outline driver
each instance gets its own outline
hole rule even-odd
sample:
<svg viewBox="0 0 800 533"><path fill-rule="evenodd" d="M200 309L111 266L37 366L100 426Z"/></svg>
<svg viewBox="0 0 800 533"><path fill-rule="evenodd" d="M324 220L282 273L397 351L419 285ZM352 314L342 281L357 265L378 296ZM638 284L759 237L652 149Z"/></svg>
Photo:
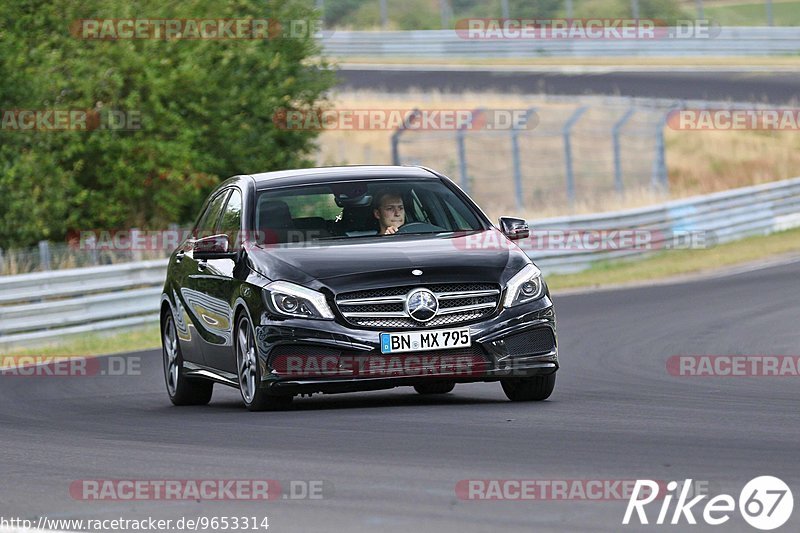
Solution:
<svg viewBox="0 0 800 533"><path fill-rule="evenodd" d="M399 192L392 190L384 190L375 195L373 215L378 220L380 227L378 235L389 235L394 234L398 231L399 227L405 224L405 214L402 196Z"/></svg>

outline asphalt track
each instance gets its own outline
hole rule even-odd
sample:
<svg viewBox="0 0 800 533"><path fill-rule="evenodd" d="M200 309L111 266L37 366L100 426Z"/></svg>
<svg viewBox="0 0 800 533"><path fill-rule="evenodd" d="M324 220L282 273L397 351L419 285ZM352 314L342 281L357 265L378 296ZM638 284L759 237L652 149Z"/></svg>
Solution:
<svg viewBox="0 0 800 533"><path fill-rule="evenodd" d="M699 68L691 72L684 69L673 71L621 71L580 73L524 71L482 70L440 70L405 68L378 69L349 66L339 70L340 88L402 92L413 90L427 91L436 90L455 93L470 91L508 92L526 94L585 95L612 95L642 97L752 102L788 105L795 103L800 93L800 73L790 72L735 71Z"/></svg>
<svg viewBox="0 0 800 533"><path fill-rule="evenodd" d="M210 406L176 408L167 401L158 351L126 355L141 360L141 375L80 377L0 376L0 510L2 518L125 518L253 515L269 517L270 532L299 531L452 531L461 533L495 531L705 531L753 531L736 512L726 526L621 526L626 501L463 501L456 496L455 484L463 479L691 479L708 481L711 492L737 495L748 479L765 474L780 476L800 500L800 417L798 413L798 377L741 378L675 377L666 372L665 361L672 354L799 354L800 262L721 278L667 285L556 297L562 365L554 395L544 403L510 403L497 383L458 385L453 393L435 399L416 395L411 389L303 398L288 412L250 413L243 408L237 391L217 385ZM88 502L70 497L69 484L80 479L240 479L323 480L329 484L322 500ZM796 504L794 515L780 531L797 531L800 517Z"/></svg>

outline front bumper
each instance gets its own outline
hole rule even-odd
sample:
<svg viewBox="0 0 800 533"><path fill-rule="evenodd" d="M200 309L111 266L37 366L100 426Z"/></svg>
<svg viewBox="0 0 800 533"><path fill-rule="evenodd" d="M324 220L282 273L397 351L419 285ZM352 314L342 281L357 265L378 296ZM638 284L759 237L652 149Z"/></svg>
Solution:
<svg viewBox="0 0 800 533"><path fill-rule="evenodd" d="M310 394L316 392L330 393L378 390L444 380L460 383L490 381L509 378L551 374L559 369L555 313L549 295L535 301L503 310L480 322L468 325L473 345L470 349L427 351L417 354L381 354L379 339L380 331L355 328L335 321L313 321L297 319L275 320L263 313L256 329L257 343L263 386L272 394ZM301 358L315 357L326 363L324 372L286 363L286 353ZM436 329L451 329L458 326L451 326ZM406 363L413 360L416 364L410 366ZM392 358L403 361L399 364Z"/></svg>

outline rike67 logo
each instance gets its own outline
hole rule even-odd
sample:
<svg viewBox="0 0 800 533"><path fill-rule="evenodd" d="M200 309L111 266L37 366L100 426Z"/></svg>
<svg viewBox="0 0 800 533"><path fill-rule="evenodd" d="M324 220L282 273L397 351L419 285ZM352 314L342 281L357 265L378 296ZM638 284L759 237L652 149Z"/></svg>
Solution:
<svg viewBox="0 0 800 533"><path fill-rule="evenodd" d="M666 484L666 494L660 493L658 482L651 480L637 480L627 506L622 525L630 525L632 520L641 524L697 524L695 513L701 514L702 520L709 525L722 525L729 521L737 506L737 502L732 495L722 494L712 497L702 506L701 502L709 495L703 494L689 499L692 482L690 478L681 485L674 480ZM793 497L790 488L781 479L771 476L760 476L749 481L740 492L738 499L738 509L745 521L754 528L761 530L773 530L785 524L791 516L793 508ZM654 523L652 512L649 517L644 507L658 499L662 502ZM676 495L677 500L671 514L670 508Z"/></svg>

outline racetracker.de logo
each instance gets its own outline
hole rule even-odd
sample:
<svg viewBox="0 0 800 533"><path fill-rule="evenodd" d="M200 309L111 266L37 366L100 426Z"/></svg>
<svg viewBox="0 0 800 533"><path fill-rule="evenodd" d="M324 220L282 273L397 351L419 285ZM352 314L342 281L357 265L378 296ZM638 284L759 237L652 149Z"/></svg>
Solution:
<svg viewBox="0 0 800 533"><path fill-rule="evenodd" d="M322 21L317 19L297 19L285 20L250 18L169 19L132 18L134 19L77 19L70 24L70 33L74 38L86 40L265 40L283 38L291 38L302 39L317 36L322 33Z"/></svg>
<svg viewBox="0 0 800 533"><path fill-rule="evenodd" d="M708 19L682 19L671 23L658 19L603 18L569 19L565 18L543 19L501 18L470 18L457 20L455 30L460 39L475 40L651 40L676 39L710 39L720 35L721 29L719 25Z"/></svg>
<svg viewBox="0 0 800 533"><path fill-rule="evenodd" d="M236 500L250 501L287 500L319 500L331 497L333 486L329 481L319 480L292 480L282 481L270 479L86 479L73 481L69 487L70 496L75 500L88 501L213 501Z"/></svg>
<svg viewBox="0 0 800 533"><path fill-rule="evenodd" d="M373 356L329 355L322 354L318 355L277 355L272 362L272 369L281 376L330 377L356 376L371 377L472 377L481 375L487 370L487 362L479 357L467 354L459 355L424 355L408 354L388 356Z"/></svg>
<svg viewBox="0 0 800 533"><path fill-rule="evenodd" d="M666 361L666 369L670 375L680 377L800 377L800 356L792 355L673 355Z"/></svg>
<svg viewBox="0 0 800 533"><path fill-rule="evenodd" d="M534 111L527 109L435 109L389 108L368 108L350 109L340 108L325 110L312 109L306 110L279 109L273 116L273 121L278 128L285 130L304 130L313 131L336 130L371 131L391 131L402 129L413 131L495 131L532 130L538 125L539 117Z"/></svg>
<svg viewBox="0 0 800 533"><path fill-rule="evenodd" d="M492 500L527 501L558 501L562 500L579 501L595 501L628 500L633 494L637 480L631 479L465 479L457 482L455 488L456 496L462 500Z"/></svg>
<svg viewBox="0 0 800 533"><path fill-rule="evenodd" d="M78 480L71 483L69 490L71 498L78 500L201 500L267 500L279 498L281 492L280 482L274 480L235 480L213 479L178 480Z"/></svg>
<svg viewBox="0 0 800 533"><path fill-rule="evenodd" d="M469 233L452 240L453 245L460 250L506 250L515 246L525 251L598 251L631 250L645 251L656 250L705 249L713 247L717 240L714 232L702 230L676 230L672 231L631 228L582 229L578 228L554 229L531 229L528 237L511 241L498 231L493 230L476 233Z"/></svg>
<svg viewBox="0 0 800 533"><path fill-rule="evenodd" d="M72 356L4 356L0 357L0 376L35 377L84 377L107 376L136 376L141 375L141 358L136 356L79 357Z"/></svg>
<svg viewBox="0 0 800 533"><path fill-rule="evenodd" d="M685 109L671 111L667 118L667 126L674 130L689 131L738 131L743 130L766 131L795 131L800 130L800 109L790 109L786 108L776 109L740 109Z"/></svg>
<svg viewBox="0 0 800 533"><path fill-rule="evenodd" d="M133 131L142 129L142 113L136 109L127 111L108 109L96 110L74 109L0 109L0 127L3 131L14 132L88 131L102 130L121 131Z"/></svg>

